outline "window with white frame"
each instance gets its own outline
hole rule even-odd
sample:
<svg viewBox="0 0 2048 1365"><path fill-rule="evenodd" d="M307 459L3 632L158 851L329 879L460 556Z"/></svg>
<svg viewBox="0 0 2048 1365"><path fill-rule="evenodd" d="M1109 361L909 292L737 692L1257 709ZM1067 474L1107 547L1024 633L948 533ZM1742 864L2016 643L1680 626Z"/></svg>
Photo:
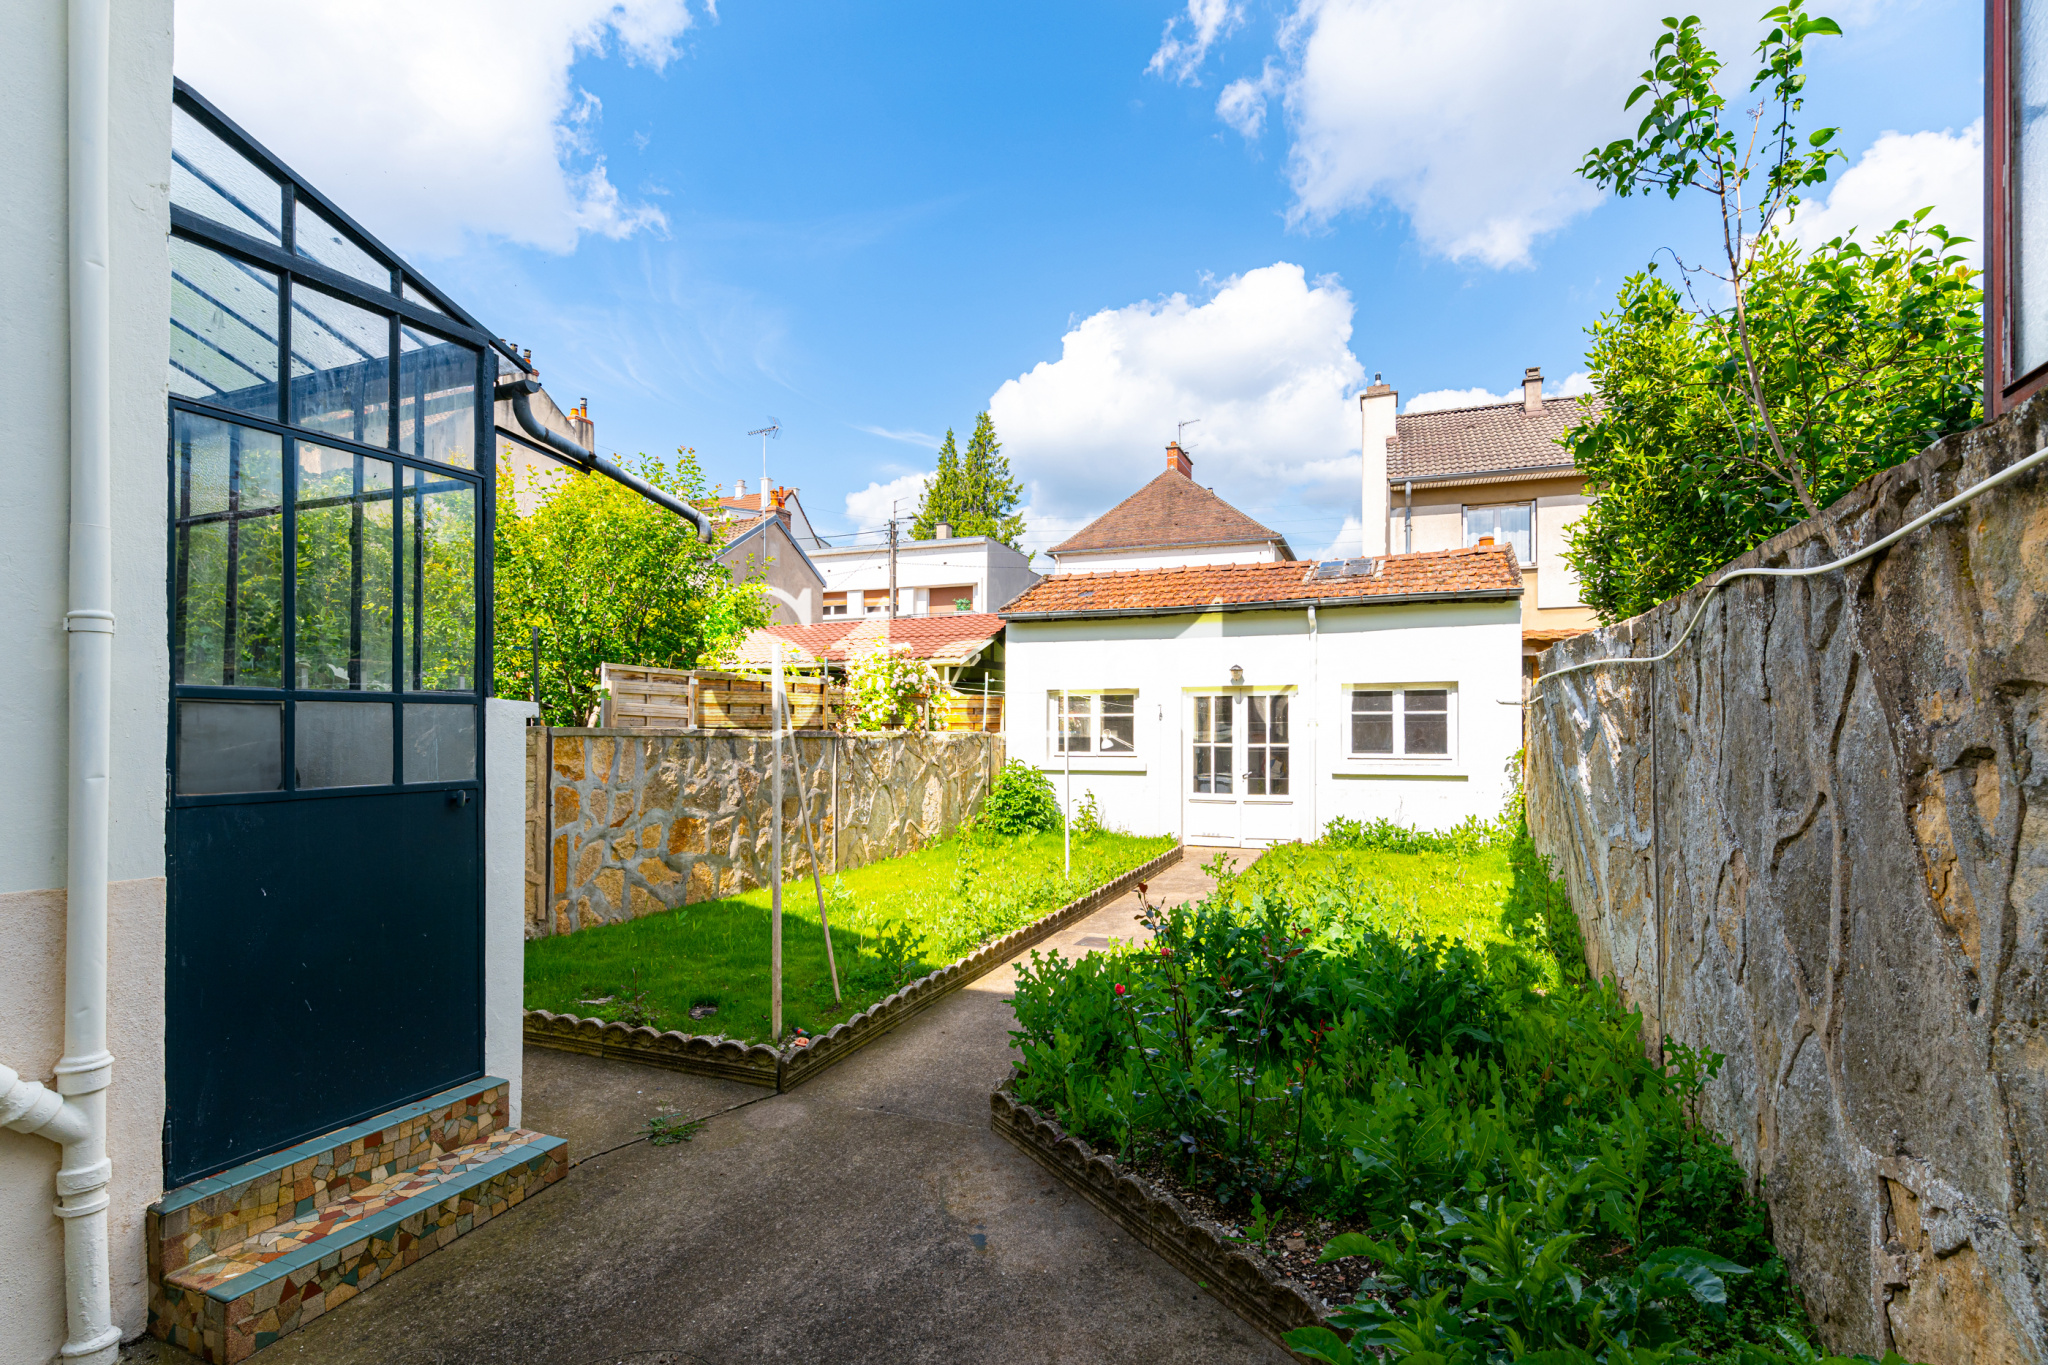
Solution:
<svg viewBox="0 0 2048 1365"><path fill-rule="evenodd" d="M1135 691L1067 692L1052 691L1047 693L1049 725L1053 754L1131 754L1135 752Z"/></svg>
<svg viewBox="0 0 2048 1365"><path fill-rule="evenodd" d="M1533 504L1529 502L1464 507L1464 545L1469 548L1490 537L1496 546L1513 546L1519 566L1527 568L1533 564Z"/></svg>
<svg viewBox="0 0 2048 1365"><path fill-rule="evenodd" d="M1455 688L1439 687L1357 687L1351 691L1350 753L1355 757L1402 758L1448 758L1452 752L1455 729Z"/></svg>

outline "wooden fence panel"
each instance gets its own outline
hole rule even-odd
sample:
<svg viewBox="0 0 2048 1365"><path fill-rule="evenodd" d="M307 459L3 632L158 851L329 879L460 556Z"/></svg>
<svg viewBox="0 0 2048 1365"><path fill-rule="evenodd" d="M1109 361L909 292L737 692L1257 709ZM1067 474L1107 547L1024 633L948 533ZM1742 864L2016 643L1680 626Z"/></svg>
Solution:
<svg viewBox="0 0 2048 1365"><path fill-rule="evenodd" d="M764 677L711 670L677 670L639 667L605 663L599 671L606 694L598 724L607 728L771 730L772 684ZM792 727L801 730L831 729L833 713L843 704L843 690L816 678L787 677L786 690Z"/></svg>

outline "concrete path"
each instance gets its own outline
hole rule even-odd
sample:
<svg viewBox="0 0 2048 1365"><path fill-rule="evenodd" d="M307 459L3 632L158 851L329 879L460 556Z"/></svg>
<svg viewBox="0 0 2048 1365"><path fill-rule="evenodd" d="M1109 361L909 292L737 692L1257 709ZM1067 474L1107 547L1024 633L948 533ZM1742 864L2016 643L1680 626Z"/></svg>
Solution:
<svg viewBox="0 0 2048 1365"><path fill-rule="evenodd" d="M722 1365L784 1359L812 1365L992 1362L1158 1362L1162 1365L1278 1365L1289 1357L989 1130L988 1094L1010 1071L1012 965L991 972L895 1033L790 1094L531 1048L526 1054L525 1123L568 1138L579 1162L565 1181L255 1357L263 1365ZM1047 945L1071 953L1142 936L1133 894L1074 924ZM1150 887L1152 901L1198 898L1212 883L1199 869L1217 850L1194 849ZM692 1143L656 1148L641 1140L648 1118L665 1108L709 1120ZM184 1365L185 1355L148 1342L122 1352L127 1365Z"/></svg>

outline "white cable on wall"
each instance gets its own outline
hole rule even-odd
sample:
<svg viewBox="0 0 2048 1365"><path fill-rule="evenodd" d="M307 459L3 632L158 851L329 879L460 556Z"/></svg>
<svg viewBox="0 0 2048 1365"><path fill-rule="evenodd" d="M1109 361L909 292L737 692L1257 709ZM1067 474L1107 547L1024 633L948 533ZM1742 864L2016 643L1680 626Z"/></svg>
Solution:
<svg viewBox="0 0 2048 1365"><path fill-rule="evenodd" d="M1715 593L1733 581L1746 577L1787 578L1808 577L1846 568L1871 557L1915 531L1963 505L1983 493L2048 460L2048 446L1985 479L1860 550L1830 563L1804 568L1748 568L1731 571L1712 583L1684 631L1664 653L1648 656L1614 656L1587 661L1542 674L1537 680L1538 686L1553 679L1603 665L1651 665L1671 657L1686 642L1700 622Z"/></svg>

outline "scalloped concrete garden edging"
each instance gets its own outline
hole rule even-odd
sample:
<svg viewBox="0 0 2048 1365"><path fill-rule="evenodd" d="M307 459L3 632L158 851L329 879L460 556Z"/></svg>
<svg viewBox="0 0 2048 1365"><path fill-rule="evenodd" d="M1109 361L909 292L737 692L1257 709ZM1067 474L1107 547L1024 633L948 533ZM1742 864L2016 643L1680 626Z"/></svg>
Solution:
<svg viewBox="0 0 2048 1365"><path fill-rule="evenodd" d="M980 976L1179 862L1185 849L1177 846L1039 919L906 986L801 1048L779 1049L770 1046L534 1010L525 1013L524 1039L527 1044L766 1086L784 1092L841 1061Z"/></svg>
<svg viewBox="0 0 2048 1365"><path fill-rule="evenodd" d="M1177 1199L1065 1131L1053 1119L1014 1099L1007 1082L991 1094L991 1128L1230 1308L1285 1351L1284 1334L1299 1327L1327 1323L1320 1300L1294 1281L1281 1278L1246 1251L1225 1241L1212 1227L1197 1221Z"/></svg>

